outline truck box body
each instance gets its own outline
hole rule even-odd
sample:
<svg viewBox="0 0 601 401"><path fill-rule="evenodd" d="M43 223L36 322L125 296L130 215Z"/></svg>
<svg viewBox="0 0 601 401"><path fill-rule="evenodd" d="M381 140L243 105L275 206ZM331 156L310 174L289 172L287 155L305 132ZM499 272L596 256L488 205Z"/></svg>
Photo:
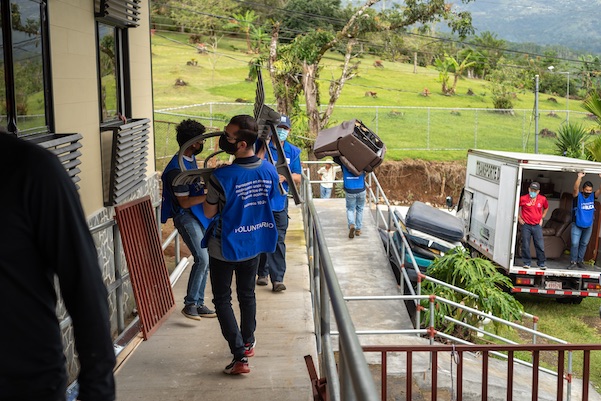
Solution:
<svg viewBox="0 0 601 401"><path fill-rule="evenodd" d="M520 283L528 283L532 279L532 283L525 286L516 285L515 292L529 292L561 297L566 296L599 296L599 289L592 286L592 282L599 283L600 268L587 264L586 270L568 270L569 256L563 255L553 261L548 260L546 271L539 269L534 265L537 256L532 252L533 266L529 269L522 268L521 258L517 256L519 197L526 193L530 182L536 181L541 184L541 194L546 196L549 202L549 209L545 221L551 217L553 210L560 207L571 210L571 205L573 186L579 171L587 173L581 182L591 181L595 191L601 183L601 163L552 155L480 150L470 150L468 153L465 185L457 214L465 223L466 242L474 250L498 264L515 282L521 277ZM598 230L590 240L596 245L599 237ZM597 254L595 245L594 254L595 261ZM563 253L564 249L558 249L559 253ZM569 249L569 243L565 248Z"/></svg>

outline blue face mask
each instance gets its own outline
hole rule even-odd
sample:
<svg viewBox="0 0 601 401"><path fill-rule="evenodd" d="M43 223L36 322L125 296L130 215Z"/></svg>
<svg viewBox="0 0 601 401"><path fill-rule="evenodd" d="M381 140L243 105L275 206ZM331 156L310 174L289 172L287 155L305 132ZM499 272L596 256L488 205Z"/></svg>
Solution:
<svg viewBox="0 0 601 401"><path fill-rule="evenodd" d="M529 194L529 195L531 198L535 198L537 196L537 192L536 191L532 192L534 191L530 191Z"/></svg>
<svg viewBox="0 0 601 401"><path fill-rule="evenodd" d="M289 132L290 131L284 128L278 128L280 127L276 128L276 131L278 135L278 137L280 141L284 141L287 139Z"/></svg>

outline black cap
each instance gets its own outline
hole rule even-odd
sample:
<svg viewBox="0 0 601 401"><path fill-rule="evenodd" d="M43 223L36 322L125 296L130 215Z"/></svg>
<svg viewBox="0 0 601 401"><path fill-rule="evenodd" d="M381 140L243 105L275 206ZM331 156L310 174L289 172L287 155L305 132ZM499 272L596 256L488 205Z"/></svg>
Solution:
<svg viewBox="0 0 601 401"><path fill-rule="evenodd" d="M530 188L534 190L540 190L540 184L537 182L532 182L529 187Z"/></svg>

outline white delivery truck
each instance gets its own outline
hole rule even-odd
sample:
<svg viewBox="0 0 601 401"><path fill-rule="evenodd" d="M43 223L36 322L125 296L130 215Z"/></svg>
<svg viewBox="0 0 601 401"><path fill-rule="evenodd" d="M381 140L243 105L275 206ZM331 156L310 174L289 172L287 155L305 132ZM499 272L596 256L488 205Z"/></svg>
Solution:
<svg viewBox="0 0 601 401"><path fill-rule="evenodd" d="M596 265L599 230L598 210L588 251L589 259L585 260L584 268L569 269L570 262L569 258L573 185L579 172L587 173L581 182L592 181L595 191L601 183L601 163L552 155L480 150L468 150L465 186L458 204L457 216L464 222L465 241L474 253L480 254L495 262L511 279L514 285L512 292L538 294L556 298L560 302L570 302L579 303L583 297L601 297L600 275L601 268ZM533 180L541 184L541 193L547 197L550 207L543 225L547 269L536 268L535 262L529 269L524 268L521 258L521 238L518 221L519 198L526 193L529 185ZM536 262L536 254L531 244L532 260Z"/></svg>

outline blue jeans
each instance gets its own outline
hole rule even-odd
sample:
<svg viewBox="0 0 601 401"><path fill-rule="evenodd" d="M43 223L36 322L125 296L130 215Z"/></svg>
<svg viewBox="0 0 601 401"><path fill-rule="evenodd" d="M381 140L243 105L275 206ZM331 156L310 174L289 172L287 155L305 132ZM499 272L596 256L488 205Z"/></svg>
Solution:
<svg viewBox="0 0 601 401"><path fill-rule="evenodd" d="M320 185L320 198L331 198L332 188L327 188L322 185Z"/></svg>
<svg viewBox="0 0 601 401"><path fill-rule="evenodd" d="M184 299L185 305L194 304L199 305L204 305L204 295L208 274L208 266L209 258L207 249L201 247L201 241L204 235L204 230L202 225L192 213L185 211L184 213L176 215L173 219L175 226L194 258L194 263L192 266L188 280L187 293Z"/></svg>
<svg viewBox="0 0 601 401"><path fill-rule="evenodd" d="M571 229L571 255L570 257L572 262L582 262L584 258L586 251L587 246L589 242L592 232L592 225L587 228L581 228L577 226L573 222Z"/></svg>
<svg viewBox="0 0 601 401"><path fill-rule="evenodd" d="M350 228L351 224L355 226L356 229L361 229L362 223L363 210L366 200L366 191L363 191L359 193L346 193L346 206L348 227Z"/></svg>
<svg viewBox="0 0 601 401"><path fill-rule="evenodd" d="M543 266L546 260L544 252L544 242L541 225L539 224L534 225L524 224L522 227L522 258L524 265L531 265L530 244L530 240L532 237L536 253L538 266Z"/></svg>
<svg viewBox="0 0 601 401"><path fill-rule="evenodd" d="M259 259L258 256L247 261L235 262L229 262L210 257L210 276L214 303L222 334L228 343L231 352L237 360L244 356L244 344L253 343L255 339L254 334L256 327L256 310L255 281ZM239 327L231 304L232 298L231 284L234 271L236 275L236 289L241 321Z"/></svg>
<svg viewBox="0 0 601 401"><path fill-rule="evenodd" d="M289 222L287 206L283 211L277 212L273 212L274 217L278 234L277 242L275 251L272 253L262 254L258 270L258 275L263 277L270 276L272 283L277 282L283 282L286 269L286 262L285 258L286 252L286 248L285 239Z"/></svg>

